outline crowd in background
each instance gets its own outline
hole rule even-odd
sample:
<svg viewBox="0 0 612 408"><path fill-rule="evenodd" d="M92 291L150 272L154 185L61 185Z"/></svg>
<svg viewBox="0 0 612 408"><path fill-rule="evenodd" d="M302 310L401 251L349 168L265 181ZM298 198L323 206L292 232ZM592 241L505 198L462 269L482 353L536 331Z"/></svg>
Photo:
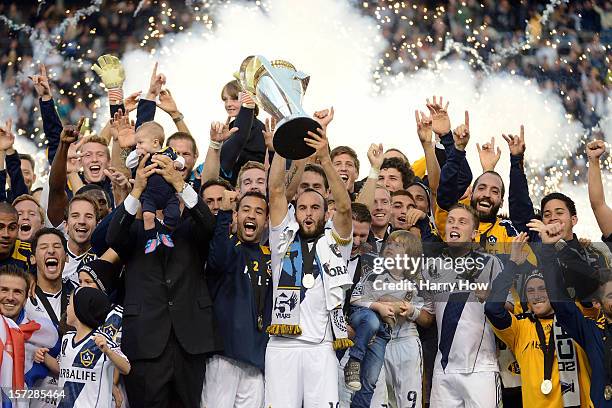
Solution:
<svg viewBox="0 0 612 408"><path fill-rule="evenodd" d="M561 96L567 113L584 124L588 130L609 113L608 99L612 68L608 55L612 39L612 2L603 0L561 2L549 16L545 26L540 23L546 5L540 1L520 1L520 8L509 1L474 0L454 1L397 2L385 1L355 1L355 7L377 19L389 44L381 57L394 73L409 73L428 64L438 52L443 50L448 35L458 42L474 46L486 63L491 63L492 55L524 40L526 24L536 41L515 56L503 59L499 65L492 64L494 69L514 73L536 79L541 88L551 90ZM155 39L143 40L155 30L160 35L185 30L194 24L203 24L204 5L196 12L182 1L169 2L174 16L168 24L162 24L163 18L158 18L163 8L160 2L145 1L134 18L138 1L103 2L101 10L68 27L55 47L43 61L49 67L65 65L66 60L83 58L91 63L102 54L122 55L126 52L141 47L145 49L155 48ZM10 90L18 111L17 127L26 135L41 134L40 116L30 114L35 98L32 86L20 72L32 73L31 64L37 42L31 42L29 33L12 31L0 21L0 75L4 88ZM58 107L61 118L75 121L83 114L95 111L94 101L101 95L90 71L74 64L62 67L62 75L54 80L58 90ZM86 1L41 2L27 0L1 2L0 12L17 24L26 24L46 32L52 32L71 13L90 4Z"/></svg>

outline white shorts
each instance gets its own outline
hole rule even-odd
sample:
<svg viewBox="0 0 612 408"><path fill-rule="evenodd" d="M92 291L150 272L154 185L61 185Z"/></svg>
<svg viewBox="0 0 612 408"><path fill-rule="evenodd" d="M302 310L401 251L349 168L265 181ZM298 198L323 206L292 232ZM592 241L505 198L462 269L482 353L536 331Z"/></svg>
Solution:
<svg viewBox="0 0 612 408"><path fill-rule="evenodd" d="M421 344L418 336L406 337L390 340L386 347L385 354L385 369L387 386L389 390L389 399L395 399L393 406L400 408L405 408L422 407L422 375L423 369Z"/></svg>
<svg viewBox="0 0 612 408"><path fill-rule="evenodd" d="M434 371L432 385L430 404L430 408L445 408L449 407L460 408L500 408L503 406L501 402L501 382L498 372L478 372L466 374L458 373L450 373L446 374L440 371Z"/></svg>
<svg viewBox="0 0 612 408"><path fill-rule="evenodd" d="M344 368L349 358L349 354L347 351L338 365L338 384L340 403L339 408L350 408L351 400L354 391L349 390L346 386L344 379ZM388 408L387 401L387 392L385 384L385 370L382 369L378 378L372 399L370 404L370 408Z"/></svg>
<svg viewBox="0 0 612 408"><path fill-rule="evenodd" d="M297 344L293 341L285 346L276 341L267 345L265 361L265 408L323 408L336 407L338 403L337 358L330 341L319 344L311 344L304 342Z"/></svg>
<svg viewBox="0 0 612 408"><path fill-rule="evenodd" d="M223 356L215 355L208 360L206 366L206 376L205 385L202 392L201 408L259 408L263 407L264 399L264 378L262 372L254 366Z"/></svg>

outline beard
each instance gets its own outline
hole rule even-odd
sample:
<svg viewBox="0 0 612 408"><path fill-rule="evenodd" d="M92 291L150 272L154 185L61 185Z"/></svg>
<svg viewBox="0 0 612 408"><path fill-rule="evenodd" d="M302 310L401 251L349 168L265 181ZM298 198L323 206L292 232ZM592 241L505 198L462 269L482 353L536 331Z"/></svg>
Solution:
<svg viewBox="0 0 612 408"><path fill-rule="evenodd" d="M483 212L477 209L477 200L473 198L470 201L470 206L476 210L478 214L479 218L481 222L493 222L496 218L501 205L502 204L495 204L491 202L491 207L488 212Z"/></svg>
<svg viewBox="0 0 612 408"><path fill-rule="evenodd" d="M325 219L323 218L318 220L317 219L314 231L310 232L311 231L305 231L304 225L302 221L299 225L300 227L299 232L301 237L307 239L314 238L319 236L323 234L325 226Z"/></svg>

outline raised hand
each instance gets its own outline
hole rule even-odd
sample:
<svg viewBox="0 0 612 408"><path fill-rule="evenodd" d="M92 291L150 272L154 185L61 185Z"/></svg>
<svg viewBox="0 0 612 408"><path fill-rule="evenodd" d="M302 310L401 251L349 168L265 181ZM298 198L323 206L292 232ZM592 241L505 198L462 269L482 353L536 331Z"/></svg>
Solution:
<svg viewBox="0 0 612 408"><path fill-rule="evenodd" d="M593 140L587 144L586 149L587 157L591 160L595 161L599 161L600 157L605 153L606 149L605 142L602 140Z"/></svg>
<svg viewBox="0 0 612 408"><path fill-rule="evenodd" d="M468 111L465 111L465 119L464 123L456 128L453 132L453 137L455 144L455 148L458 150L464 151L468 143L470 138L469 121L469 115Z"/></svg>
<svg viewBox="0 0 612 408"><path fill-rule="evenodd" d="M81 169L81 154L80 150L86 139L85 138L81 138L75 143L70 144L68 151L67 158L67 174L76 173Z"/></svg>
<svg viewBox="0 0 612 408"><path fill-rule="evenodd" d="M239 130L237 127L229 128L229 123L231 119L229 117L225 124L218 122L212 122L210 130L210 140L214 142L219 142L217 143L223 142Z"/></svg>
<svg viewBox="0 0 612 408"><path fill-rule="evenodd" d="M129 119L128 115L123 115L123 111L118 110L111 121L111 132L113 139L118 141L120 147L125 149L136 145L135 131L134 122Z"/></svg>
<svg viewBox="0 0 612 408"><path fill-rule="evenodd" d="M321 126L325 131L327 127L334 117L334 108L332 107L329 109L325 109L320 111L316 111L313 115L313 117Z"/></svg>
<svg viewBox="0 0 612 408"><path fill-rule="evenodd" d="M518 265L523 264L526 260L528 256L528 252L524 250L526 244L529 239L528 234L522 231L520 234L514 237L511 246L511 253L510 260L514 262Z"/></svg>
<svg viewBox="0 0 612 408"><path fill-rule="evenodd" d="M431 144L432 138L432 118L426 115L422 112L420 112L420 119L419 116L419 111L415 110L415 117L417 128L417 133L419 138L422 145Z"/></svg>
<svg viewBox="0 0 612 408"><path fill-rule="evenodd" d="M60 141L66 144L71 144L75 142L79 139L80 135L80 130L86 118L81 117L77 126L69 125L64 126L60 136Z"/></svg>
<svg viewBox="0 0 612 408"><path fill-rule="evenodd" d="M432 122L432 128L435 133L441 136L446 134L450 131L451 127L450 120L447 109L448 109L449 101L443 106L443 97L440 96L439 102L434 95L432 103L428 98L426 101L426 105L430 113Z"/></svg>
<svg viewBox="0 0 612 408"><path fill-rule="evenodd" d="M232 210L236 208L237 194L237 192L228 190L224 190L226 191L223 191L223 195L222 200L220 204L220 209L226 211Z"/></svg>
<svg viewBox="0 0 612 408"><path fill-rule="evenodd" d="M9 118L6 123L4 127L0 127L0 151L6 152L8 150L12 148L15 140L15 136L12 132L12 119Z"/></svg>
<svg viewBox="0 0 612 408"><path fill-rule="evenodd" d="M378 170L379 170L384 160L383 144L371 144L368 150L367 155L372 168Z"/></svg>
<svg viewBox="0 0 612 408"><path fill-rule="evenodd" d="M129 113L136 109L139 101L139 99L142 93L142 91L137 91L128 96L124 101L124 106L126 110L126 113Z"/></svg>
<svg viewBox="0 0 612 408"><path fill-rule="evenodd" d="M51 99L51 91L46 69L45 64L39 64L39 70L40 70L38 75L29 76L29 79L32 80L33 84L38 95L43 101L47 101Z"/></svg>
<svg viewBox="0 0 612 408"><path fill-rule="evenodd" d="M315 150L315 157L321 161L325 159L329 159L329 148L328 141L326 137L326 133L324 129L317 129L318 133L308 131L308 137L305 137L304 140L307 145Z"/></svg>
<svg viewBox="0 0 612 408"><path fill-rule="evenodd" d="M166 78L164 74L158 74L157 71L158 67L158 63L156 62L151 76L150 81L149 89L147 95L147 99L151 100L155 100L160 95L162 88L166 83Z"/></svg>
<svg viewBox="0 0 612 408"><path fill-rule="evenodd" d="M111 182L115 187L121 190L129 191L131 185L128 179L125 174L118 170L113 167L109 167L103 171L105 175Z"/></svg>
<svg viewBox="0 0 612 408"><path fill-rule="evenodd" d="M173 98L171 93L169 89L165 89L160 91L159 96L159 103L157 103L157 106L172 116L174 114L178 114L178 109L175 101Z"/></svg>
<svg viewBox="0 0 612 408"><path fill-rule="evenodd" d="M520 130L520 135L518 136L509 134L509 135L502 134L502 137L507 141L512 156L519 156L523 155L526 149L525 141L524 136L524 127L525 126L521 125Z"/></svg>
<svg viewBox="0 0 612 408"><path fill-rule="evenodd" d="M242 106L243 105L249 108L254 108L256 104L252 96L247 92L240 92L239 98Z"/></svg>
<svg viewBox="0 0 612 408"><path fill-rule="evenodd" d="M274 152L273 137L277 121L274 117L265 119L265 129L262 131L264 136L265 144L269 151Z"/></svg>
<svg viewBox="0 0 612 408"><path fill-rule="evenodd" d="M125 72L120 60L116 57L109 54L98 57L97 64L92 65L92 70L100 77L104 85L108 89L113 89L122 88L125 78Z"/></svg>
<svg viewBox="0 0 612 408"><path fill-rule="evenodd" d="M501 156L501 150L499 147L495 148L495 139L496 138L492 137L490 142L486 143L481 147L477 142L476 146L478 151L481 164L483 171L493 171Z"/></svg>
<svg viewBox="0 0 612 408"><path fill-rule="evenodd" d="M553 244L557 242L562 238L562 234L564 226L564 223L555 223L546 225L541 221L537 219L533 219L525 225L532 231L538 232L543 244Z"/></svg>

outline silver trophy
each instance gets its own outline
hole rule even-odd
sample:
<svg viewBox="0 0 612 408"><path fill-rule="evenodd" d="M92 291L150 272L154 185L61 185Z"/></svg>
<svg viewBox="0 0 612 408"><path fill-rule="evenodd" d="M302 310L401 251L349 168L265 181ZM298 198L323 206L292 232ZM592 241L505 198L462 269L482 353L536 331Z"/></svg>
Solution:
<svg viewBox="0 0 612 408"><path fill-rule="evenodd" d="M314 153L314 149L310 147L304 142L304 138L308 136L308 131L315 132L321 126L302 109L302 99L309 81L309 76L297 70L291 63L281 60L269 61L261 56L249 56L242 63L239 71L236 75L244 91L250 93L258 105L278 121L273 139L274 150L286 159L296 160L306 158Z"/></svg>

